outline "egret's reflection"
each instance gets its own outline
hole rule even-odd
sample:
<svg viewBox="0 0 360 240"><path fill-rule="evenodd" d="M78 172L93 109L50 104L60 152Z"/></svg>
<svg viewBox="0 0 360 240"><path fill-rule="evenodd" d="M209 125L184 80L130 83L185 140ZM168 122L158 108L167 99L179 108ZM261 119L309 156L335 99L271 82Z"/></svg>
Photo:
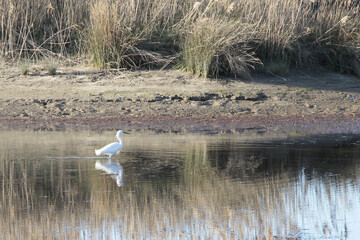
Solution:
<svg viewBox="0 0 360 240"><path fill-rule="evenodd" d="M115 181L116 179L116 184L120 187L124 184L123 179L123 167L117 162L111 161L113 160L105 161L101 161L97 160L95 164L95 169L104 171L105 173L111 175L111 176Z"/></svg>

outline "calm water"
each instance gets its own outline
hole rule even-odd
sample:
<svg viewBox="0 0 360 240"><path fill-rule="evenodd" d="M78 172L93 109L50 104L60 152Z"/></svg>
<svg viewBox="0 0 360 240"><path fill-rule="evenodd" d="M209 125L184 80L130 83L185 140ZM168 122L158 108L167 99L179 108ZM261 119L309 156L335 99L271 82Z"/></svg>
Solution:
<svg viewBox="0 0 360 240"><path fill-rule="evenodd" d="M143 133L133 133L125 136L124 150L110 162L105 158L95 158L94 149L114 141L115 132L68 131L62 132L2 131L0 135L0 226L0 239L238 239L357 239L360 235L360 136L352 135L305 136L265 136L219 135L208 136Z"/></svg>

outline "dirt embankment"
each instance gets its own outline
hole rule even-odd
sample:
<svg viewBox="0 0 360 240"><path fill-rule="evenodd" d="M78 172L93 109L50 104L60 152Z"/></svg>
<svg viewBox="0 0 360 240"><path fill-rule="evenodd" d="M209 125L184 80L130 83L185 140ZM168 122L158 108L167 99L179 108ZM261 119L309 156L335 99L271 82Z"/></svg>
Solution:
<svg viewBox="0 0 360 240"><path fill-rule="evenodd" d="M255 76L250 80L224 79L212 80L195 77L182 71L175 70L153 71L101 71L84 67L60 67L55 76L50 76L40 67L31 68L28 75L22 76L19 69L4 64L0 70L0 118L4 121L14 120L22 122L50 120L73 122L86 120L99 123L106 119L113 123L116 119L128 123L134 121L145 127L147 121L164 120L168 119L174 123L178 119L183 119L184 125L188 126L196 123L192 119L205 123L214 123L218 120L230 122L235 121L231 127L235 128L247 119L248 123L256 124L257 119L273 119L272 121L284 119L309 119L330 118L335 115L337 119L353 119L349 122L358 122L360 110L360 80L353 76L326 72L321 70L304 72L297 71L287 78L263 76Z"/></svg>

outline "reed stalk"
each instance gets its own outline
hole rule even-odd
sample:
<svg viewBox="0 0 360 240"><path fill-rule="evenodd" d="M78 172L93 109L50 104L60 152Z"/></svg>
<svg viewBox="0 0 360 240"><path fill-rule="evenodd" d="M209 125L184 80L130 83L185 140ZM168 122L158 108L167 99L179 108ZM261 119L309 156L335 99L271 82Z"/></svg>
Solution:
<svg viewBox="0 0 360 240"><path fill-rule="evenodd" d="M206 0L202 1L186 0L134 0L130 1L104 0L79 1L71 0L58 1L50 0L1 0L0 5L0 37L0 52L2 57L11 60L24 58L35 59L46 57L65 59L82 56L100 68L163 68L167 66L177 65L199 76L208 77L226 75L249 77L253 71L264 71L269 73L282 74L295 67L324 66L339 72L360 74L360 22L359 5L358 1L302 0L267 0L263 1L237 0Z"/></svg>

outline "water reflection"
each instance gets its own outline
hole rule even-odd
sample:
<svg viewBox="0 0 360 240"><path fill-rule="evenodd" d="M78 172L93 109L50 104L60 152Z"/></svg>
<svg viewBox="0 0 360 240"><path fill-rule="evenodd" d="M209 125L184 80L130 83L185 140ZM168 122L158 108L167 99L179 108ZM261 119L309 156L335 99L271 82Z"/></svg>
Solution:
<svg viewBox="0 0 360 240"><path fill-rule="evenodd" d="M360 209L360 150L357 136L309 136L317 142L309 141L307 136L299 138L275 137L246 139L242 136L172 136L166 135L152 136L135 134L128 138L121 156L117 161L110 162L83 158L46 158L46 156L92 156L94 146L108 141L96 132L55 132L51 133L17 132L0 132L0 214L3 219L0 223L0 239L26 239L30 237L36 239L152 239L320 239L355 239L359 234L360 220L358 216ZM106 175L99 174L99 170L117 177L124 167L127 183L120 188ZM85 144L76 145L77 141Z"/></svg>
<svg viewBox="0 0 360 240"><path fill-rule="evenodd" d="M116 183L119 187L123 186L124 183L123 178L123 168L120 163L114 161L110 159L107 161L101 161L97 160L95 164L95 169L104 171L105 173L110 175L116 182Z"/></svg>

